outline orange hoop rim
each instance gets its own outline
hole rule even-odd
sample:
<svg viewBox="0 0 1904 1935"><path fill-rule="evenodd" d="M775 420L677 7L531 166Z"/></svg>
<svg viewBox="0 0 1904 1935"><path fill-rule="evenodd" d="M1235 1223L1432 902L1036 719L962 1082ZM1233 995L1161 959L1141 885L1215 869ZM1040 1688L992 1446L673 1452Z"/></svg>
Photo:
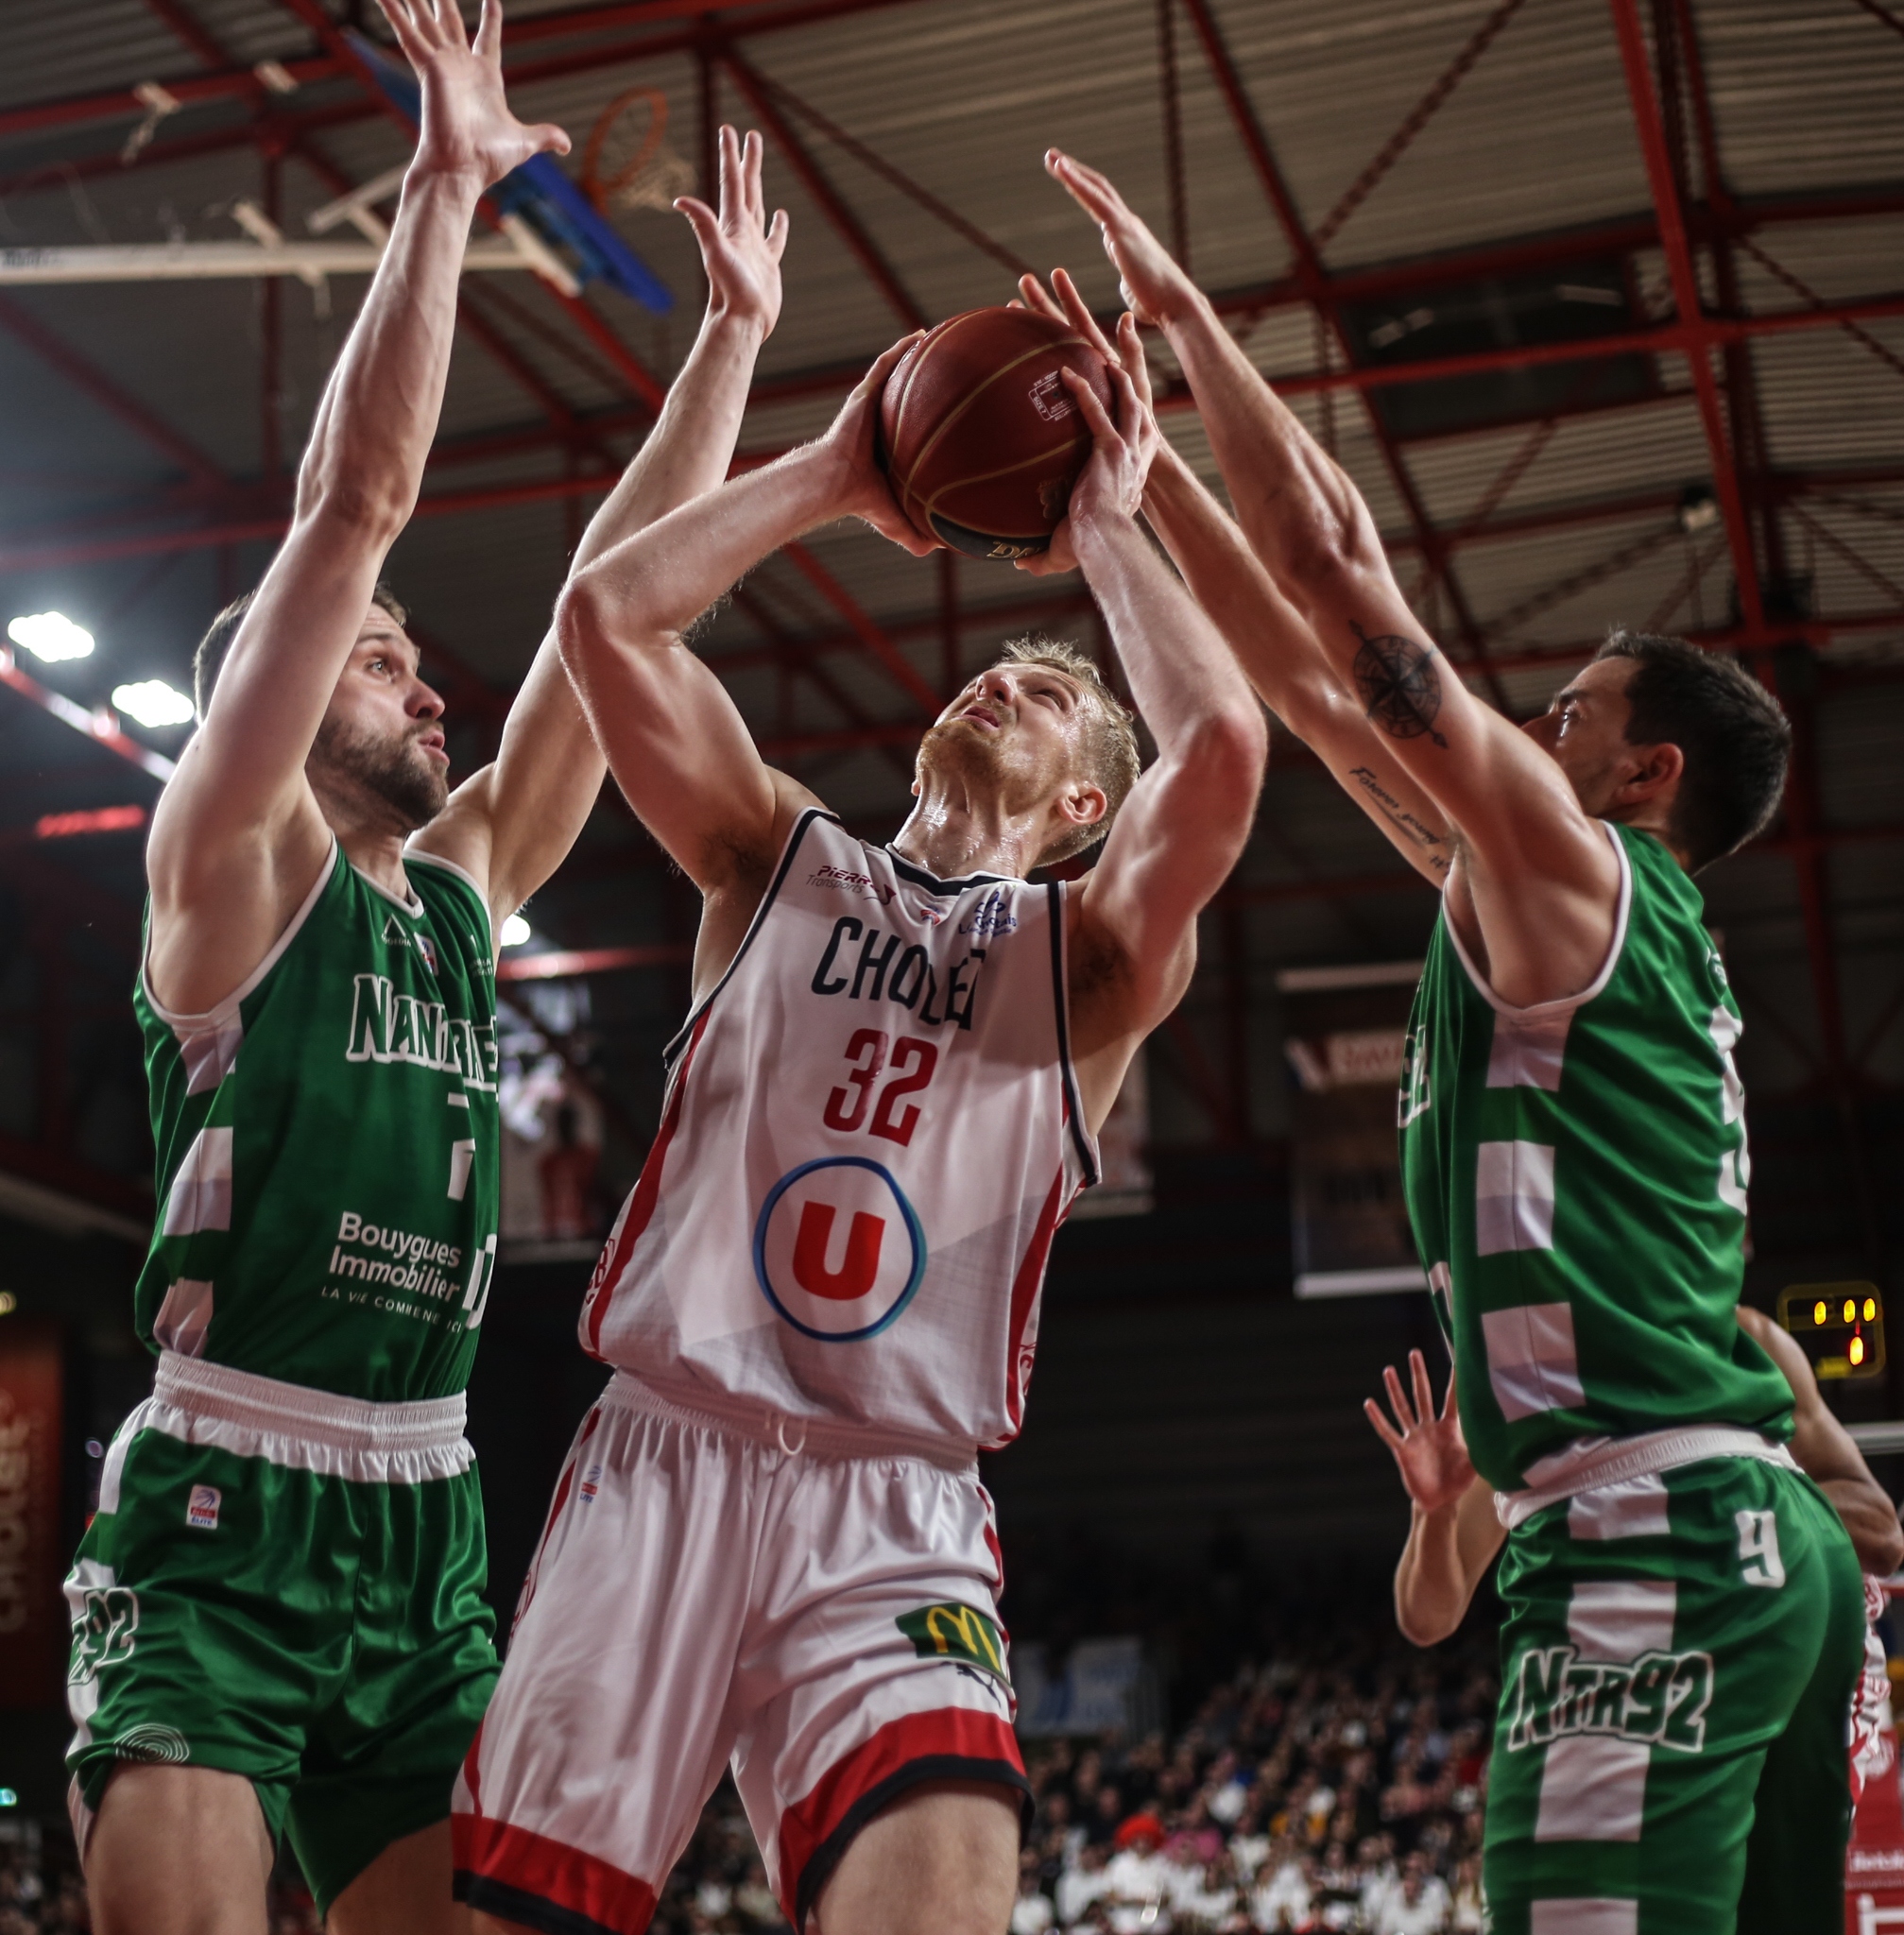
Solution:
<svg viewBox="0 0 1904 1935"><path fill-rule="evenodd" d="M663 90L638 85L616 96L597 118L585 144L581 186L598 208L629 184L657 155L665 137L669 106ZM650 109L650 124L633 159L605 183L599 174L602 148L609 130L624 111L637 101L645 101Z"/></svg>

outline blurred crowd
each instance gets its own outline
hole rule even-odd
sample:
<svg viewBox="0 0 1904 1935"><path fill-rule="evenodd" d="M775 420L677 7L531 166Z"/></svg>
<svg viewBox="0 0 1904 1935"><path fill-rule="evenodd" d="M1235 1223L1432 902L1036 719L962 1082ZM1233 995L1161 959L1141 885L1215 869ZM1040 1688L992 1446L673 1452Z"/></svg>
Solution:
<svg viewBox="0 0 1904 1935"><path fill-rule="evenodd" d="M12 1837L0 1842L0 1935L84 1935L91 1928L85 1897L69 1837L43 1839L37 1824L9 1822L8 1826L16 1830Z"/></svg>
<svg viewBox="0 0 1904 1935"><path fill-rule="evenodd" d="M1362 1621L1314 1617L1261 1632L1259 1658L1226 1667L1213 1688L1207 1673L1172 1675L1171 1706L1189 1722L1138 1738L1027 1740L1024 1747L1035 1799L1009 1935L1432 1935L1481 1930L1480 1851L1495 1683L1485 1621L1449 1646L1417 1652L1396 1636L1385 1604ZM653 1926L657 1935L762 1935L786 1926L731 1783L723 1781L662 1892ZM49 1823L44 1833L0 1841L0 1935L84 1935L89 1926L69 1837ZM270 1935L317 1935L319 1926L287 1851L273 1887ZM1146 1642L1163 1655L1193 1635L1183 1628Z"/></svg>
<svg viewBox="0 0 1904 1935"><path fill-rule="evenodd" d="M1447 1935L1481 1929L1480 1853L1494 1685L1486 1648L1417 1652L1375 1633L1243 1668L1206 1695L1187 1728L1137 1740L1027 1742L1027 1763L1037 1805L1023 1851L1010 1935L1282 1935L1282 1931L1342 1931L1342 1935ZM694 1843L670 1878L656 1917L657 1935L746 1935L784 1927L735 1794L726 1782L706 1809Z"/></svg>
<svg viewBox="0 0 1904 1935"><path fill-rule="evenodd" d="M1022 1860L1011 1935L1083 1930L1094 1935L1167 1935L1167 1931L1360 1931L1360 1935L1434 1935L1481 1928L1480 1852L1494 1684L1484 1668L1432 1654L1331 1667L1283 1654L1262 1669L1247 1668L1209 1695L1190 1726L1170 1741L1158 1733L1131 1747L1059 1742L1028 1757L1038 1810Z"/></svg>
<svg viewBox="0 0 1904 1935"><path fill-rule="evenodd" d="M19 1821L11 1840L0 1828L0 1935L90 1935L91 1919L72 1838L63 1818L53 1821ZM270 1885L266 1925L270 1935L321 1935L321 1926L293 1858L285 1851Z"/></svg>

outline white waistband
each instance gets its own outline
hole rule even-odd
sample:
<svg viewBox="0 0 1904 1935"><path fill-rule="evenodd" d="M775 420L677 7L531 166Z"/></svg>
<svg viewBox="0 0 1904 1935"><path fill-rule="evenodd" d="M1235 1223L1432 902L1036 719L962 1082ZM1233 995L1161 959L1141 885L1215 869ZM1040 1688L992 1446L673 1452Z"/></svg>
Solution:
<svg viewBox="0 0 1904 1935"><path fill-rule="evenodd" d="M461 1392L442 1398L387 1404L361 1399L270 1378L168 1351L161 1355L152 1395L159 1400L208 1419L216 1419L275 1436L291 1437L346 1451L402 1452L433 1450L455 1446L463 1436L467 1404Z"/></svg>
<svg viewBox="0 0 1904 1935"><path fill-rule="evenodd" d="M374 1403L258 1376L167 1351L162 1354L152 1395L130 1413L116 1432L102 1467L99 1511L116 1512L126 1461L140 1434L148 1432L284 1467L366 1483L414 1484L458 1476L470 1470L475 1456L464 1434L464 1396L403 1403Z"/></svg>
<svg viewBox="0 0 1904 1935"><path fill-rule="evenodd" d="M1522 1490L1495 1494L1496 1514L1505 1530L1513 1531L1540 1510L1579 1494L1713 1458L1749 1458L1800 1469L1787 1447L1745 1428L1721 1424L1694 1424L1624 1437L1582 1439L1530 1466L1525 1476L1535 1481Z"/></svg>
<svg viewBox="0 0 1904 1935"><path fill-rule="evenodd" d="M921 1460L952 1471L969 1471L976 1466L976 1447L889 1428L804 1417L725 1394L700 1391L680 1395L658 1390L625 1370L617 1371L603 1395L602 1402L632 1413L655 1414L680 1423L748 1437L789 1455L854 1459L902 1458Z"/></svg>

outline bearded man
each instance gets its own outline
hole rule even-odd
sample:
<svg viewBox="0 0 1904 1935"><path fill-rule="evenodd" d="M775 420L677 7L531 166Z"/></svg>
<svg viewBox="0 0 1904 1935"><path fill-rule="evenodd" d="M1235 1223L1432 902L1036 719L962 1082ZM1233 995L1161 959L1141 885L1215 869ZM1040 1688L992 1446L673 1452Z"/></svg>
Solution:
<svg viewBox="0 0 1904 1935"><path fill-rule="evenodd" d="M317 413L289 533L254 594L215 622L195 665L201 722L153 816L147 942L134 1001L146 1040L162 1211L134 1296L138 1330L160 1357L154 1390L113 1438L94 1518L71 1577L74 1811L97 1930L262 1935L277 1836L285 1826L331 1930L433 1935L465 1919L451 1896L450 1790L496 1675L478 1481L463 1430L464 1396L495 1269L499 1151L493 935L569 850L605 770L550 637L510 711L497 759L450 793L440 699L422 679L403 610L377 582L385 556L411 515L443 395L465 241L483 190L537 151L567 146L560 129L519 125L504 101L495 0L470 43L449 0L385 0L385 10L422 84L421 135L386 254ZM759 140L725 130L720 211L684 202L710 272L709 318L656 430L584 538L580 563L725 475L758 348L777 316L785 220L762 221Z"/></svg>

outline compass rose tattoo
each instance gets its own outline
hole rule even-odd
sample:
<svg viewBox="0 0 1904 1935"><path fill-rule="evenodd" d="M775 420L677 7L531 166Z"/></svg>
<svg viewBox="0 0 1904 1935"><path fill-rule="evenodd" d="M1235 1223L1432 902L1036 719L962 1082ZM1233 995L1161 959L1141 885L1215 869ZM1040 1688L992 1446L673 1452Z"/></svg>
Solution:
<svg viewBox="0 0 1904 1935"><path fill-rule="evenodd" d="M1394 738L1408 739L1427 734L1436 746L1445 748L1448 741L1432 728L1442 703L1442 689L1432 649L1399 634L1369 636L1351 619L1350 625L1361 643L1351 670L1368 718Z"/></svg>

